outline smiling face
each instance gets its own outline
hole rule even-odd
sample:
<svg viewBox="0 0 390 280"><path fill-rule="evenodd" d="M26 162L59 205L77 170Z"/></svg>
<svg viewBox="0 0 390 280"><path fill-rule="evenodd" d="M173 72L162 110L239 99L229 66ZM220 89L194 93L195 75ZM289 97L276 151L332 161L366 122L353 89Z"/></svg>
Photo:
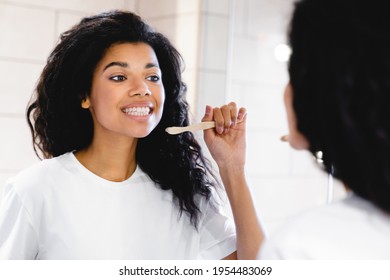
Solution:
<svg viewBox="0 0 390 280"><path fill-rule="evenodd" d="M144 43L122 43L111 46L106 52L104 56L98 64L94 72L92 83L91 93L82 103L82 108L88 108L92 115L94 123L94 137L125 137L140 138L149 135L153 129L157 126L162 117L165 94L162 79L162 75L157 58L153 49L148 45Z"/></svg>

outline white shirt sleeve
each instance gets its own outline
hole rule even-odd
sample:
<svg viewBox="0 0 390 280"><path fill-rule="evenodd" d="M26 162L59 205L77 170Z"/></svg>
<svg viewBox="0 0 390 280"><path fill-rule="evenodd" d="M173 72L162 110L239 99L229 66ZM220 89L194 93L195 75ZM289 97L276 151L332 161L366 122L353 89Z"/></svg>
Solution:
<svg viewBox="0 0 390 280"><path fill-rule="evenodd" d="M227 256L236 251L236 234L235 227L231 219L226 216L222 214L222 210L218 209L208 206L206 212L205 216L202 222L200 230L201 237L200 238L200 254L199 259L222 259Z"/></svg>
<svg viewBox="0 0 390 280"><path fill-rule="evenodd" d="M35 259L38 253L38 248L37 233L33 226L31 216L25 207L20 197L13 186L9 183L5 187L0 210L0 259Z"/></svg>

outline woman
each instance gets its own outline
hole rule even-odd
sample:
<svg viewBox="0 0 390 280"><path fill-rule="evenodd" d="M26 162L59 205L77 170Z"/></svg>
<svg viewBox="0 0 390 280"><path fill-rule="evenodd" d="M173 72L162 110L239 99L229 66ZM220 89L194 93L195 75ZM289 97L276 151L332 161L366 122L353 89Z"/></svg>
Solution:
<svg viewBox="0 0 390 280"><path fill-rule="evenodd" d="M375 0L369 2L361 0L301 0L296 4L291 23L289 37L292 53L289 64L290 83L286 87L284 95L289 130L288 141L294 149L310 151L315 156L322 155L324 170L343 182L349 194L345 199L310 210L292 219L263 241L258 257L262 259L390 259L390 109L390 59L388 53L390 46L390 19L387 1ZM233 210L238 195L244 201L246 186L244 171L245 159L245 133L239 133L239 126L227 137L217 137L214 131L205 131L205 140L218 163ZM252 245L257 248L263 236L255 219L240 220L235 217L237 228L252 228L253 234L259 237ZM248 207L240 213L247 211L247 217L254 217ZM215 118L213 112L203 120ZM223 170L229 165L229 173ZM214 135L220 143L214 142ZM232 180L234 188L229 187Z"/></svg>
<svg viewBox="0 0 390 280"><path fill-rule="evenodd" d="M113 11L86 18L61 36L61 40L49 57L37 86L37 94L28 108L27 114L36 152L47 159L23 171L7 183L0 216L0 258L13 259L211 259L253 258L253 251L249 254L242 247L240 233L236 240L235 230L228 218L222 215L213 198L214 180L199 145L190 132L173 137L165 132L165 127L189 125L187 106L184 96L185 88L181 80L181 59L179 54L163 35L154 31L137 16L129 12ZM235 122L238 113L235 104L211 110L223 118L214 118L219 124ZM244 120L245 110L241 109L239 119ZM245 122L231 127L245 127Z"/></svg>
<svg viewBox="0 0 390 280"><path fill-rule="evenodd" d="M289 126L288 141L293 148L309 150L314 155L323 154L322 160L326 172L330 173L343 182L350 193L346 199L309 211L292 220L284 227L265 241L260 252L260 258L269 259L390 259L390 111L387 106L390 102L390 60L388 54L390 47L390 21L388 16L389 6L387 2L379 0L370 1L356 0L303 0L296 3L291 23L289 37L292 50L289 66L290 82L285 91L285 102Z"/></svg>

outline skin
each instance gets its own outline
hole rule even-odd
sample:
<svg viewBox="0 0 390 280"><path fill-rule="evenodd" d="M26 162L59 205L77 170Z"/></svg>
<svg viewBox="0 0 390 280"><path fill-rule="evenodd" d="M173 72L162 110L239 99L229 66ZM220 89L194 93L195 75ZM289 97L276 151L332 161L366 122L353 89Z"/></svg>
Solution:
<svg viewBox="0 0 390 280"><path fill-rule="evenodd" d="M295 112L293 108L293 92L290 82L286 86L284 93L284 101L288 124L289 133L286 140L287 140L292 148L299 150L309 150L309 142L303 134L299 132L297 125L297 120Z"/></svg>
<svg viewBox="0 0 390 280"><path fill-rule="evenodd" d="M77 151L75 155L79 162L92 172L104 179L116 182L124 181L134 173L137 164L135 153L138 138L148 136L158 124L162 117L165 94L162 79L162 75L157 58L153 50L149 45L142 43L121 43L110 47L94 71L91 94L81 103L81 107L91 112L94 124L94 135L91 145L83 150ZM217 130L222 131L226 138L230 138L229 143L234 144L236 138L234 134L235 128L230 128L230 120L237 121L237 109L235 104L230 111L225 109L220 110L216 109L214 115L207 115L209 120L214 120L218 122ZM129 115L125 111L135 107L150 107L150 112L146 115L139 116ZM219 141L213 141L219 137L215 129L213 133L208 135L209 143L213 142L215 154L219 157L224 153L217 146ZM228 255L223 259L236 259L241 256L246 256L241 252L246 244L238 245L238 251ZM234 206L238 205L239 196L231 194ZM235 182L235 176L227 181L227 190L231 190L231 183ZM245 117L245 112L240 110L238 117L241 121ZM239 240L247 236L238 231ZM250 193L245 193L246 197L247 200ZM224 172L230 172L228 167ZM238 217L246 214L239 213ZM224 123L225 129L221 128Z"/></svg>

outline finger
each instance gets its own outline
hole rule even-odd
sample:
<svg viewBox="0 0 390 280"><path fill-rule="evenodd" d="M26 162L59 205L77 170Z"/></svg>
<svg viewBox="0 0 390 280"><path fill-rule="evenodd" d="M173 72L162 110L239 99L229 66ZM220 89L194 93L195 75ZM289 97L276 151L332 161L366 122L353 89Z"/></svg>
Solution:
<svg viewBox="0 0 390 280"><path fill-rule="evenodd" d="M247 112L246 108L242 107L239 110L238 114L237 121L242 122L240 121L244 121L246 120Z"/></svg>
<svg viewBox="0 0 390 280"><path fill-rule="evenodd" d="M231 110L230 106L226 105L225 105L221 107L221 111L224 119L224 133L228 133L231 126L232 121L231 118Z"/></svg>
<svg viewBox="0 0 390 280"><path fill-rule="evenodd" d="M214 108L213 111L213 117L216 124L216 130L218 134L222 134L224 131L224 123L225 123L223 114L220 108Z"/></svg>
<svg viewBox="0 0 390 280"><path fill-rule="evenodd" d="M202 117L202 122L208 121L212 121L213 119L213 110L211 106L206 105L205 112L205 114L203 118Z"/></svg>
<svg viewBox="0 0 390 280"><path fill-rule="evenodd" d="M231 124L230 126L232 127L236 125L237 121L237 106L235 102L231 102L227 105L230 107L231 113Z"/></svg>

